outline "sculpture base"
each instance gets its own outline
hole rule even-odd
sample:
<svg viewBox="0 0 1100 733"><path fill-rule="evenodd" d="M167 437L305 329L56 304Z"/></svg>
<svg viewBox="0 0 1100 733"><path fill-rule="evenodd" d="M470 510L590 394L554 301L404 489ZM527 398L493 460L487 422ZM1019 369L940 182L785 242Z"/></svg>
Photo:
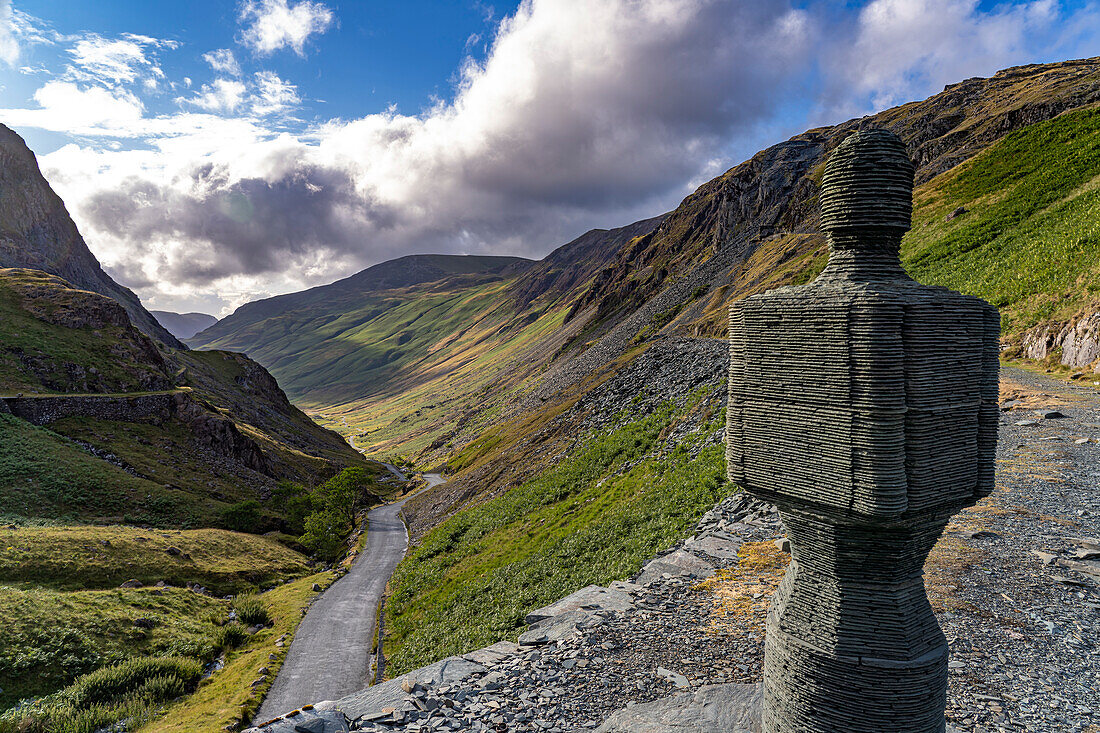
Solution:
<svg viewBox="0 0 1100 733"><path fill-rule="evenodd" d="M765 644L763 725L765 733L941 733L945 731L944 713L947 687L947 646L920 659L904 662L833 656L803 644L769 624Z"/></svg>

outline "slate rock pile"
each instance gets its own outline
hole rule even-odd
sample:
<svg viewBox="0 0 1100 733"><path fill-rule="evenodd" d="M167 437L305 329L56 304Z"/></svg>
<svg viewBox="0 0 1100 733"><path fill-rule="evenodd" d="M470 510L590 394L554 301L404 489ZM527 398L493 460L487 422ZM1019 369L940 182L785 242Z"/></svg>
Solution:
<svg viewBox="0 0 1100 733"><path fill-rule="evenodd" d="M778 505L791 538L794 559L769 611L765 657L764 727L766 731L944 731L948 647L927 599L921 574L925 559L952 515L992 491L998 415L999 316L993 307L976 298L918 284L905 275L898 256L902 235L909 228L914 168L901 141L891 132L873 129L852 133L832 154L825 168L820 196L822 223L830 245L829 265L812 284L775 290L736 302L730 309L731 351L727 450L730 480L744 487L747 493Z"/></svg>

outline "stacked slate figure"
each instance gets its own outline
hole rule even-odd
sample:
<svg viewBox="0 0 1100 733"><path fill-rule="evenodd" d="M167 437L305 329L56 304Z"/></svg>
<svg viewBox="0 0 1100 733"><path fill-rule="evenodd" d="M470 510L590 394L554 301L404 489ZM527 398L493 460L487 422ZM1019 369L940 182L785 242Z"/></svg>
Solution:
<svg viewBox="0 0 1100 733"><path fill-rule="evenodd" d="M821 187L821 219L830 244L829 264L816 281L747 298L731 307L731 368L728 419L728 476L749 494L777 504L791 540L793 559L769 609L765 650L764 730L768 733L795 731L944 732L948 647L924 592L923 563L952 515L993 490L997 420L999 313L980 299L911 281L898 260L901 238L910 225L914 168L895 134L875 128L851 134L828 159Z"/></svg>

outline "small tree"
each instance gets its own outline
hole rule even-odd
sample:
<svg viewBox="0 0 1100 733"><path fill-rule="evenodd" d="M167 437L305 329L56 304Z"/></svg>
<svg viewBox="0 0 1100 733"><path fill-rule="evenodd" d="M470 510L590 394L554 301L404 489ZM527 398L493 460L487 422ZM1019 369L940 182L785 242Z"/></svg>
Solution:
<svg viewBox="0 0 1100 733"><path fill-rule="evenodd" d="M327 481L318 489L316 497L323 508L342 517L349 527L354 526L357 512L367 501L375 497L365 489L371 484L370 475L361 467L349 467Z"/></svg>
<svg viewBox="0 0 1100 733"><path fill-rule="evenodd" d="M300 538L300 542L317 555L327 560L332 560L339 554L343 547L344 542L351 528L340 514L327 510L313 512L305 520L305 532Z"/></svg>

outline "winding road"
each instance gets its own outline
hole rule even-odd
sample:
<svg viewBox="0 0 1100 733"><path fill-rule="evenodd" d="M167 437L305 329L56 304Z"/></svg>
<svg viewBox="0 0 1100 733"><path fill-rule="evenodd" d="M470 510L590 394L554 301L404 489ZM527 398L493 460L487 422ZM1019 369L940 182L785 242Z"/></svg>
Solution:
<svg viewBox="0 0 1100 733"><path fill-rule="evenodd" d="M408 537L399 513L408 498L378 507L369 513L367 543L347 574L328 589L313 603L297 630L285 661L256 717L259 721L268 720L302 705L341 697L368 686L377 611L388 580L407 549ZM423 474L429 488L446 482L440 474ZM394 466L383 464L403 481L406 477Z"/></svg>

